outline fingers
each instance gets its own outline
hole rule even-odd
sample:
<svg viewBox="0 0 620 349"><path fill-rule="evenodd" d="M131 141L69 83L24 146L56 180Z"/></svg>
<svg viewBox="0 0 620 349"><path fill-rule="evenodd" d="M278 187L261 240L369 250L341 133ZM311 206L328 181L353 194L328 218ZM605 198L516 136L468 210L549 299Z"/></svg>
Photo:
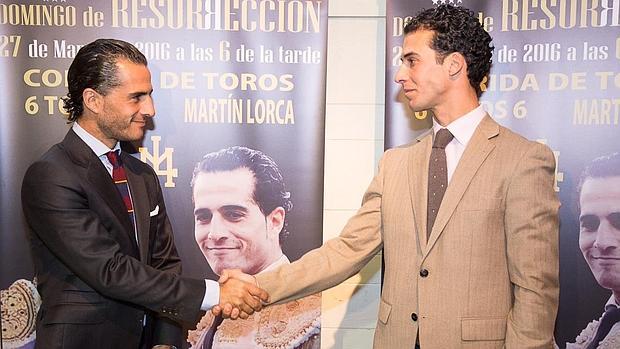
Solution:
<svg viewBox="0 0 620 349"><path fill-rule="evenodd" d="M231 304L227 304L223 306L225 307L220 307L218 306L221 311L221 316L226 319L229 318L233 320L238 319L236 318L240 317L243 319L247 319L250 315L250 314L243 312L241 312L238 308L234 308Z"/></svg>
<svg viewBox="0 0 620 349"><path fill-rule="evenodd" d="M256 311L260 311L263 305L263 301L267 301L269 297L267 292L256 286L254 282L250 283L237 279L238 276L248 279L246 274L236 271L226 271L221 275L227 280L220 284L220 301L218 306L212 308L213 315L220 315L226 318L236 319L238 317L245 319ZM255 281L253 277L249 275L249 280Z"/></svg>
<svg viewBox="0 0 620 349"><path fill-rule="evenodd" d="M247 319L250 315L244 312L240 312L239 317L243 319Z"/></svg>
<svg viewBox="0 0 620 349"><path fill-rule="evenodd" d="M250 314L254 311L256 300L253 300L247 289L248 284L244 282L234 279L230 279L225 283L220 285L220 300L219 304L229 304L236 308L237 308Z"/></svg>
<svg viewBox="0 0 620 349"><path fill-rule="evenodd" d="M246 293L242 296L242 299L243 303L236 307L241 311L250 314L251 314L256 311L260 311L262 308L262 304L261 300L253 296L246 289Z"/></svg>
<svg viewBox="0 0 620 349"><path fill-rule="evenodd" d="M238 308L236 311L235 308L230 304L225 304L223 308L222 309L222 316L223 318L227 318L236 319L238 315ZM233 315L233 310L235 310L234 314Z"/></svg>
<svg viewBox="0 0 620 349"><path fill-rule="evenodd" d="M256 298L249 293L243 297L243 299L245 307L240 307L240 310L242 310L250 314L254 311L260 311L262 308L262 303L260 299Z"/></svg>
<svg viewBox="0 0 620 349"><path fill-rule="evenodd" d="M211 313L215 316L220 316L218 315L222 314L222 307L219 305L215 305L215 306L211 308Z"/></svg>
<svg viewBox="0 0 620 349"><path fill-rule="evenodd" d="M234 308L231 304L218 304L211 309L211 311L214 316L218 316L220 315L224 318L232 318L231 314Z"/></svg>
<svg viewBox="0 0 620 349"><path fill-rule="evenodd" d="M269 303L269 295L266 291L261 288L257 286L252 285L248 285L248 291L252 296L265 303ZM262 303L260 305L262 308Z"/></svg>
<svg viewBox="0 0 620 349"><path fill-rule="evenodd" d="M238 314L238 308L236 312L234 313L236 314L232 314L235 309L230 303L229 303L224 306L224 308L223 313L227 315L229 317L233 317L233 315L234 315L235 319Z"/></svg>

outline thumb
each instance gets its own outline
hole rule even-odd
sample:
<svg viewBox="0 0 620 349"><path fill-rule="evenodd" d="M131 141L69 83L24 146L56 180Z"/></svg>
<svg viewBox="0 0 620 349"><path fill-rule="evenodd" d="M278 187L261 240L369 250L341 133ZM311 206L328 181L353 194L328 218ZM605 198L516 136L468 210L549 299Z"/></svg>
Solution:
<svg viewBox="0 0 620 349"><path fill-rule="evenodd" d="M225 283L231 276L229 270L227 269L225 269L220 276L219 280L218 278L218 283L221 284Z"/></svg>

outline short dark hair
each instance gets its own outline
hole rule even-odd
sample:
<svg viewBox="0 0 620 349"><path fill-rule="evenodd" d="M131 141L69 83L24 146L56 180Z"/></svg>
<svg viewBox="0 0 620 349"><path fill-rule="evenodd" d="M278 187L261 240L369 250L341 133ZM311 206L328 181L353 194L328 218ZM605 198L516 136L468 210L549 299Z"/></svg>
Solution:
<svg viewBox="0 0 620 349"><path fill-rule="evenodd" d="M68 73L68 93L66 97L63 97L64 107L69 114L68 120L72 122L77 120L82 114L84 110L82 93L87 88L91 88L104 96L111 89L120 85L117 73L118 68L116 64L119 59L126 59L135 64L147 65L147 61L145 57L136 47L129 43L121 40L111 39L99 39L82 47L78 52L70 66Z"/></svg>
<svg viewBox="0 0 620 349"><path fill-rule="evenodd" d="M492 38L484 29L472 11L468 9L451 5L441 5L436 7L423 10L405 24L404 35L420 30L429 30L435 32L430 47L437 52L438 63L442 63L448 54L457 52L463 55L467 63L468 77L470 84L475 90L479 98L482 93L480 85L482 81L489 73L491 68L493 51Z"/></svg>
<svg viewBox="0 0 620 349"><path fill-rule="evenodd" d="M284 240L289 233L287 227L287 215L292 209L293 205L291 199L291 194L287 191L281 172L273 159L260 151L241 146L232 146L218 151L206 154L200 162L195 166L191 182L192 189L193 188L198 174L202 172L209 173L227 171L232 171L241 168L246 168L253 173L255 180L255 185L253 195L253 200L258 206L265 217L278 207L282 207L285 211L284 224L279 236L280 242Z"/></svg>
<svg viewBox="0 0 620 349"><path fill-rule="evenodd" d="M578 187L578 200L580 200L582 187L586 180L590 178L602 178L620 176L620 152L616 152L611 154L598 157L591 161L584 169L581 175Z"/></svg>

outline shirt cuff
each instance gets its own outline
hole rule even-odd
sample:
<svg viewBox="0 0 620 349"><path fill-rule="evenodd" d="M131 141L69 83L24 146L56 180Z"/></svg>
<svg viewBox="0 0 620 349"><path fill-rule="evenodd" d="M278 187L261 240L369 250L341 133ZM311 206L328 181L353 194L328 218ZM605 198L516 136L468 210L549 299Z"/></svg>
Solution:
<svg viewBox="0 0 620 349"><path fill-rule="evenodd" d="M210 310L215 305L219 304L220 290L219 283L215 281L205 279L205 286L206 284L205 294L202 301L201 310L206 311Z"/></svg>

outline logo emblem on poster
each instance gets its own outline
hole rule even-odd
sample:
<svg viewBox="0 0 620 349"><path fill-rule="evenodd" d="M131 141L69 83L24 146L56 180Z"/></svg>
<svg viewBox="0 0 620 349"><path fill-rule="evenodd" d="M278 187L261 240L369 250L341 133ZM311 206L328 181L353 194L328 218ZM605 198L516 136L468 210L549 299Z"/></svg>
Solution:
<svg viewBox="0 0 620 349"><path fill-rule="evenodd" d="M174 188L175 186L174 178L178 177L178 169L173 167L173 154L174 148L166 147L163 153L160 153L160 146L161 136L151 136L152 146L153 151L151 154L146 147L139 147L140 156L141 162L150 163L158 176L166 176L166 180L164 184L165 188ZM160 167L165 160L165 170Z"/></svg>
<svg viewBox="0 0 620 349"><path fill-rule="evenodd" d="M432 0L433 5L441 5L448 4L457 6L461 4L462 4L462 0Z"/></svg>

